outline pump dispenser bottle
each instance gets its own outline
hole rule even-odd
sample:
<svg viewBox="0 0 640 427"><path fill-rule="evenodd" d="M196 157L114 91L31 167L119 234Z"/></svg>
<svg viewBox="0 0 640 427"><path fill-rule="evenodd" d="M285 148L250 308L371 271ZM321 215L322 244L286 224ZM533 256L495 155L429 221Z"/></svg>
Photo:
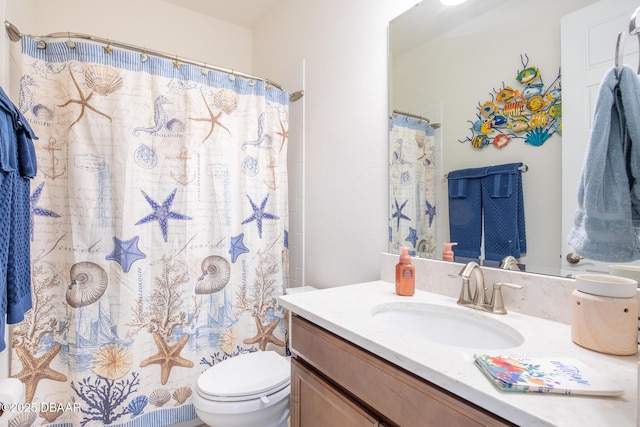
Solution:
<svg viewBox="0 0 640 427"><path fill-rule="evenodd" d="M412 296L415 292L415 268L411 263L411 259L408 253L408 247L402 247L399 262L396 266L395 286L397 294L403 296Z"/></svg>
<svg viewBox="0 0 640 427"><path fill-rule="evenodd" d="M457 242L449 242L447 243L443 243L444 247L444 249L442 253L442 260L445 261L454 261L454 253L452 249L453 246L457 245Z"/></svg>

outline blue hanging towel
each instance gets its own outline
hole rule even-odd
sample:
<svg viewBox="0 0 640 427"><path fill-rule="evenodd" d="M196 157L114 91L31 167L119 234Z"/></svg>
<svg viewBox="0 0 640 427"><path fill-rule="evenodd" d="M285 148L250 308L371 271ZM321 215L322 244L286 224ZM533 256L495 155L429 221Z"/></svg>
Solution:
<svg viewBox="0 0 640 427"><path fill-rule="evenodd" d="M482 235L482 195L480 178L486 174L487 167L462 169L449 172L447 176L448 180L449 220L450 241L458 243L455 249L456 257L478 259L481 253Z"/></svg>
<svg viewBox="0 0 640 427"><path fill-rule="evenodd" d="M22 321L26 312L31 309L30 228L30 179L36 175L37 169L35 151L32 139L37 139L24 117L0 87L0 195L0 260L0 352L7 347L3 337L6 323L12 324Z"/></svg>
<svg viewBox="0 0 640 427"><path fill-rule="evenodd" d="M510 163L487 168L487 174L481 179L483 197L485 260L501 261L504 257L510 255L518 259L526 250L526 238L524 208L521 173L522 163Z"/></svg>

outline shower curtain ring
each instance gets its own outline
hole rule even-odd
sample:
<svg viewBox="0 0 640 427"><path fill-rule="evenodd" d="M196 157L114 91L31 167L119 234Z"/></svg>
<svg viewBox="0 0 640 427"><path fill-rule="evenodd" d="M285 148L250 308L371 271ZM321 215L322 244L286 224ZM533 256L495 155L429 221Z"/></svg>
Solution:
<svg viewBox="0 0 640 427"><path fill-rule="evenodd" d="M173 62L174 68L179 69L181 65L179 61L178 62L178 57L176 56L174 61Z"/></svg>
<svg viewBox="0 0 640 427"><path fill-rule="evenodd" d="M229 80L230 82L234 82L235 80L235 76L233 68L229 76Z"/></svg>
<svg viewBox="0 0 640 427"><path fill-rule="evenodd" d="M148 59L148 54L147 56L146 51L143 51L140 56L140 61L142 62L146 62Z"/></svg>
<svg viewBox="0 0 640 427"><path fill-rule="evenodd" d="M107 46L104 47L104 50L105 54L111 54L113 49L112 48L110 45L110 42L111 41L107 40Z"/></svg>
<svg viewBox="0 0 640 427"><path fill-rule="evenodd" d="M68 48L73 49L76 47L74 42L72 41L70 36L70 32L68 32L68 40L65 42L68 47Z"/></svg>
<svg viewBox="0 0 640 427"><path fill-rule="evenodd" d="M205 61L204 66L205 67L202 67L201 71L202 75L206 76L208 73L207 65Z"/></svg>

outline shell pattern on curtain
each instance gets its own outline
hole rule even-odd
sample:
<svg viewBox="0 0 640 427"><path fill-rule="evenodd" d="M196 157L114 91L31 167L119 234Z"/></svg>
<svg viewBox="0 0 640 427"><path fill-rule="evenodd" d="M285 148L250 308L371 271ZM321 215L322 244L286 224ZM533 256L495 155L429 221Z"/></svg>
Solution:
<svg viewBox="0 0 640 427"><path fill-rule="evenodd" d="M86 43L48 42L43 50L33 38L23 36L19 107L40 139L36 143L38 176L33 180L31 198L33 308L12 331L12 375L25 383L27 402L53 402L60 404L40 413L19 414L21 424L161 426L190 420L196 417L190 397L197 377L211 365L243 352L274 350L284 355L287 350L284 314L276 299L284 290L288 266L287 145L288 93L258 82L123 50Z"/></svg>
<svg viewBox="0 0 640 427"><path fill-rule="evenodd" d="M390 186L389 251L393 253L400 253L400 247L405 246L409 248L410 254L433 258L436 254L436 175L434 131L426 121L400 114L395 114L390 120L390 166Z"/></svg>

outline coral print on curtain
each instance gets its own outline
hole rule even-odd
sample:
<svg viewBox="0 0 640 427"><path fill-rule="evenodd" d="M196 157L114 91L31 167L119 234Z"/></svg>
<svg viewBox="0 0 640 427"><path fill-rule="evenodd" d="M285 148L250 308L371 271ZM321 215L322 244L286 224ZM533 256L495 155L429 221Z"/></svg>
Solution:
<svg viewBox="0 0 640 427"><path fill-rule="evenodd" d="M288 265L287 232L288 221L286 160L288 120L288 93L257 82L148 56L86 43L76 43L72 50L66 43L50 42L41 50L34 39L23 37L19 107L39 137L36 148L39 169L31 190L33 308L10 336L13 349L11 375L25 383L27 402L59 404L45 412L19 414L21 425L97 426L102 425L163 426L196 418L191 399L193 384L206 367L245 352L273 350L286 354L286 338L283 312L276 300L283 292Z"/></svg>
<svg viewBox="0 0 640 427"><path fill-rule="evenodd" d="M410 254L426 257L436 256L436 231L435 227L436 207L436 189L435 180L436 172L434 131L427 121L406 116L402 114L395 114L390 121L390 199L391 205L389 221L389 252L400 253L400 247L405 246L410 248Z"/></svg>

